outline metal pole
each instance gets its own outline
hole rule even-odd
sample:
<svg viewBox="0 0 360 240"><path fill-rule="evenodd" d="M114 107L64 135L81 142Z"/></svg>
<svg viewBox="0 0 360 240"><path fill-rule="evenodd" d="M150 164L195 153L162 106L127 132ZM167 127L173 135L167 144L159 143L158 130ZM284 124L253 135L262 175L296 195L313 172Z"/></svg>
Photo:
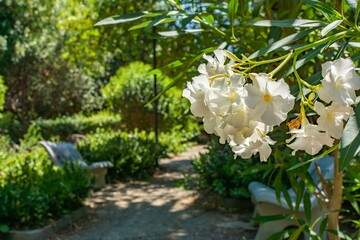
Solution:
<svg viewBox="0 0 360 240"><path fill-rule="evenodd" d="M159 125L158 118L158 100L154 101L154 124L155 140L156 146L158 143L158 129ZM154 25L152 28L153 38L153 42L152 40L153 46L153 69L156 69L157 65L156 50L156 43L157 45L156 36L156 28ZM153 84L154 92L154 96L155 98L158 94L157 83L157 76L155 72L153 76L154 78L154 86ZM158 168L159 164L159 160L160 159L156 158L156 165Z"/></svg>

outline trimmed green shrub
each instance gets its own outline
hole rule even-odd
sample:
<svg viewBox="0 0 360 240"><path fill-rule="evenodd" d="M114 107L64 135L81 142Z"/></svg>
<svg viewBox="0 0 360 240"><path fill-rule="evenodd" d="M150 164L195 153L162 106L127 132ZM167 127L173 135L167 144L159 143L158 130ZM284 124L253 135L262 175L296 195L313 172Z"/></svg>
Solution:
<svg viewBox="0 0 360 240"><path fill-rule="evenodd" d="M66 116L54 119L39 119L33 122L29 129L34 128L38 128L42 137L47 140L54 137L58 138L60 140L67 140L67 136L68 137L73 134L86 134L94 131L99 128L110 129L121 129L121 119L119 114L113 114L106 112L100 112L90 116L85 116L81 114L77 114L72 116Z"/></svg>
<svg viewBox="0 0 360 240"><path fill-rule="evenodd" d="M117 180L146 179L153 175L156 165L156 159L164 156L166 152L164 147L155 143L155 138L153 133L140 132L128 133L117 131L107 131L98 129L96 133L87 135L86 139L79 142L77 147L85 159L90 162L106 161L111 161L115 167L109 168L107 176L111 181Z"/></svg>
<svg viewBox="0 0 360 240"><path fill-rule="evenodd" d="M21 123L17 118L17 117L10 112L4 112L0 118L0 134L4 135L8 135L11 139L13 141L17 142L19 138L23 135L26 129L25 130L23 126Z"/></svg>
<svg viewBox="0 0 360 240"><path fill-rule="evenodd" d="M89 172L71 163L67 164L61 169L53 165L46 152L41 147L33 148L31 152L12 154L5 154L1 156L0 163L1 170L0 175L0 225L7 226L11 229L28 229L38 227L44 225L50 219L55 219L80 207L90 191L91 187L89 180Z"/></svg>
<svg viewBox="0 0 360 240"><path fill-rule="evenodd" d="M209 152L205 154L201 154L200 157L192 162L192 166L197 176L193 179L190 180L189 184L195 182L195 187L201 189L210 189L217 193L223 197L230 197L234 198L245 197L250 197L250 194L247 188L249 183L254 180L258 181L262 179L263 173L259 171L252 172L251 169L255 169L259 166L265 166L259 160L258 158L243 160L245 159L234 159L232 149L227 145L220 144L215 140L210 142L208 148Z"/></svg>
<svg viewBox="0 0 360 240"><path fill-rule="evenodd" d="M120 67L116 74L112 77L107 85L101 90L106 100L108 107L113 111L120 112L124 124L127 129L131 131L135 129L146 130L152 130L154 127L154 104L148 104L154 97L154 84L153 75L149 72L153 69L150 65L139 62L133 62L127 66ZM170 131L170 129L178 125L182 126L181 128L186 129L190 126L194 132L195 128L189 125L196 125L194 117L188 113L190 108L188 101L182 97L182 90L175 87L173 87L161 96L158 101L159 127L160 131ZM159 93L167 85L171 82L171 79L165 76L159 71L157 73L157 88ZM198 135L200 128L195 130Z"/></svg>

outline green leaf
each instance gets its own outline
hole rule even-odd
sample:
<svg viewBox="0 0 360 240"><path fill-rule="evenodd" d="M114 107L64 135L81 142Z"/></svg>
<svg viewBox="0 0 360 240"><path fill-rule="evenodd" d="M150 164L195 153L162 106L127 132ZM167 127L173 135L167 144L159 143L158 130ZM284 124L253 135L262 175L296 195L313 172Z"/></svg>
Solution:
<svg viewBox="0 0 360 240"><path fill-rule="evenodd" d="M276 197L277 201L280 202L282 186L283 186L282 183L282 177L283 171L284 170L280 169L277 174L275 178L274 185Z"/></svg>
<svg viewBox="0 0 360 240"><path fill-rule="evenodd" d="M290 19L286 20L263 20L251 21L244 23L247 25L257 26L268 27L276 26L277 27L318 27L326 25L324 22L318 20L300 19Z"/></svg>
<svg viewBox="0 0 360 240"><path fill-rule="evenodd" d="M315 31L318 28L314 27L316 28L307 29L288 36L265 47L257 51L248 57L249 59L253 59L260 56L264 55L264 54L272 52L301 38L308 36L311 32Z"/></svg>
<svg viewBox="0 0 360 240"><path fill-rule="evenodd" d="M328 32L329 34L329 32L334 29L342 23L342 20L336 20L332 22L322 29L321 34L322 36L326 36Z"/></svg>
<svg viewBox="0 0 360 240"><path fill-rule="evenodd" d="M304 199L303 199L305 215L307 223L309 224L311 223L312 211L311 205L310 196L309 192L306 191L304 195Z"/></svg>
<svg viewBox="0 0 360 240"><path fill-rule="evenodd" d="M228 16L231 22L231 25L233 25L234 20L237 13L239 4L238 5L238 0L229 0L228 7Z"/></svg>
<svg viewBox="0 0 360 240"><path fill-rule="evenodd" d="M160 16L153 19L150 24L147 25L145 29L148 29L154 26L156 26L163 23L167 23L176 21L176 19L167 17L167 15L163 15L165 16Z"/></svg>
<svg viewBox="0 0 360 240"><path fill-rule="evenodd" d="M144 22L143 22L139 24L135 25L128 29L128 30L132 31L130 30L135 30L139 29L144 28L149 25L152 21L146 21Z"/></svg>
<svg viewBox="0 0 360 240"><path fill-rule="evenodd" d="M303 196L304 191L305 193L305 185L304 181L300 181L299 183L299 187L296 192L296 198L295 211L297 212L301 203Z"/></svg>
<svg viewBox="0 0 360 240"><path fill-rule="evenodd" d="M188 23L189 23L196 17L199 15L197 14L190 14L188 15L181 20L181 23L184 28Z"/></svg>
<svg viewBox="0 0 360 240"><path fill-rule="evenodd" d="M181 60L177 60L175 61L174 61L168 64L167 66L171 68L175 68L183 65L183 62Z"/></svg>
<svg viewBox="0 0 360 240"><path fill-rule="evenodd" d="M289 240L295 240L299 239L300 234L302 233L306 225L302 225L294 231L289 238Z"/></svg>
<svg viewBox="0 0 360 240"><path fill-rule="evenodd" d="M214 26L214 16L213 18L212 14L208 13L204 13L202 14L201 15L202 19L206 22L209 23L209 24Z"/></svg>
<svg viewBox="0 0 360 240"><path fill-rule="evenodd" d="M323 236L327 227L327 223L328 219L326 216L322 221L320 225L319 232L321 237L322 236Z"/></svg>
<svg viewBox="0 0 360 240"><path fill-rule="evenodd" d="M198 33L206 31L203 29L184 29L186 30L171 31L167 31L159 32L158 34L164 37L174 37L188 33Z"/></svg>
<svg viewBox="0 0 360 240"><path fill-rule="evenodd" d="M358 154L360 150L360 144L359 146L360 140L360 104L357 104L357 105L354 110L355 111L355 115L350 117L344 129L343 135L341 139L339 153L339 171L340 171L344 170L354 157L354 156ZM359 98L358 96L357 101L358 103Z"/></svg>
<svg viewBox="0 0 360 240"><path fill-rule="evenodd" d="M108 18L106 18L96 23L95 26L107 25L114 24L123 23L133 21L140 19L144 17L155 17L159 15L161 15L161 13L142 12L140 13L133 13L122 15L113 16Z"/></svg>
<svg viewBox="0 0 360 240"><path fill-rule="evenodd" d="M275 215L259 216L252 219L256 222L264 223L265 222L277 221L276 220L288 219L291 217L287 214L277 214L279 215Z"/></svg>
<svg viewBox="0 0 360 240"><path fill-rule="evenodd" d="M302 0L303 2L304 3L314 8L323 13L325 17L329 20L333 20L333 16L337 19L341 19L342 15L338 12L328 4L326 4L320 1L316 0Z"/></svg>
<svg viewBox="0 0 360 240"><path fill-rule="evenodd" d="M352 206L358 215L360 214L360 210L359 205L357 201L350 192L344 191L344 194L346 198Z"/></svg>
<svg viewBox="0 0 360 240"><path fill-rule="evenodd" d="M284 197L291 212L295 211L294 210L293 202L287 190L283 185L282 188L282 192Z"/></svg>
<svg viewBox="0 0 360 240"><path fill-rule="evenodd" d="M337 53L333 60L339 59L344 52L346 48L349 44L349 41L347 41L344 43L343 44L341 48Z"/></svg>
<svg viewBox="0 0 360 240"><path fill-rule="evenodd" d="M326 44L325 44L318 46L312 50L308 52L302 56L296 61L295 68L297 69L299 68L308 62L313 59L321 52L323 48ZM282 77L284 78L288 76L294 72L294 68L292 65L283 75Z"/></svg>
<svg viewBox="0 0 360 240"><path fill-rule="evenodd" d="M267 37L267 44L271 44L279 40L281 36L282 30L280 27L271 27Z"/></svg>

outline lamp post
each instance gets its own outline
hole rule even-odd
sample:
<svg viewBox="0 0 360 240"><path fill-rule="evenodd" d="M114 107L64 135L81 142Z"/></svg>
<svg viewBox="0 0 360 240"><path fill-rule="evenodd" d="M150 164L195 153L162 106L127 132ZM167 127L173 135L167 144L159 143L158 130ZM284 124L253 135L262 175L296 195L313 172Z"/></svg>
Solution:
<svg viewBox="0 0 360 240"><path fill-rule="evenodd" d="M158 129L159 125L158 108L158 100L157 98L154 102L154 124L155 140L155 144L158 145ZM154 25L152 28L153 37L152 41L153 53L153 69L156 69L157 67L156 47L157 43L156 38L156 28ZM153 78L153 88L154 96L155 98L158 94L157 83L157 77L156 73L154 73ZM157 157L155 164L157 168L159 165L159 160Z"/></svg>

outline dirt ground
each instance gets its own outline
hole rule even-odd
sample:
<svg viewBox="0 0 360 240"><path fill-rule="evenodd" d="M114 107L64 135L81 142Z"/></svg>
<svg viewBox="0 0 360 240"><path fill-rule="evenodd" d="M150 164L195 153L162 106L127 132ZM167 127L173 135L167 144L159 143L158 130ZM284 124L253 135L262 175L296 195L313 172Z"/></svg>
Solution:
<svg viewBox="0 0 360 240"><path fill-rule="evenodd" d="M197 146L184 153L169 159L160 159L161 170L150 181L138 181L127 183L110 184L101 190L96 192L85 202L90 208L89 213L82 219L58 233L51 236L50 240L112 240L123 239L129 240L142 239L147 240L156 239L193 239L197 240L222 239L252 239L256 233L255 229L244 229L251 216L251 210L246 207L242 210L230 213L218 210L210 210L203 207L201 203L206 201L206 196L200 196L197 192L180 188L175 183L183 178L183 172L191 173L190 161L200 153L207 150L203 146Z"/></svg>

